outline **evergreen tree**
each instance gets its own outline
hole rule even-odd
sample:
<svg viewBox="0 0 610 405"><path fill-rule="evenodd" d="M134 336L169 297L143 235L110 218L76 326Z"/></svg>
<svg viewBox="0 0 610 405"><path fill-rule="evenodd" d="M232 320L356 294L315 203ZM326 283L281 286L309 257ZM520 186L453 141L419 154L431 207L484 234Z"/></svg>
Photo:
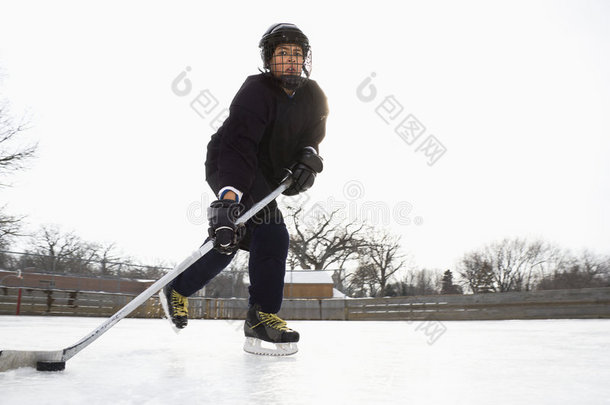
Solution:
<svg viewBox="0 0 610 405"><path fill-rule="evenodd" d="M451 270L446 270L443 275L441 282L442 283L441 294L462 294L462 290L460 286L453 284L453 276Z"/></svg>

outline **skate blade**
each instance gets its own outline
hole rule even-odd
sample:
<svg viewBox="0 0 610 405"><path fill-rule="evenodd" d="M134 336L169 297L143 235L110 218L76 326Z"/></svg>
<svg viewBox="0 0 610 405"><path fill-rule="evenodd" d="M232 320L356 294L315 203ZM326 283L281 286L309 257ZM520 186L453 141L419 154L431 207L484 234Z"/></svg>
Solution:
<svg viewBox="0 0 610 405"><path fill-rule="evenodd" d="M176 334L179 334L182 329L177 328L175 324L173 322L170 315L169 310L167 303L167 298L162 288L159 292L159 300L163 309L165 316L165 317L169 322L173 330Z"/></svg>
<svg viewBox="0 0 610 405"><path fill-rule="evenodd" d="M285 356L292 355L298 352L297 342L289 343L276 343L266 342L256 338L247 337L243 349L248 353L258 355L281 356Z"/></svg>

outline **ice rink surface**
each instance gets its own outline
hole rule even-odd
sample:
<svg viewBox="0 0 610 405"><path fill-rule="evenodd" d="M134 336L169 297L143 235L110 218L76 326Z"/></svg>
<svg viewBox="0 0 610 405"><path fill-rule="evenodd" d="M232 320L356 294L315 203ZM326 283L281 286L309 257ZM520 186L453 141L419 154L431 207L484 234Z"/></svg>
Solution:
<svg viewBox="0 0 610 405"><path fill-rule="evenodd" d="M293 321L288 324L301 333L300 351L294 356L279 358L250 355L242 351L243 338L242 321L191 320L187 329L176 335L165 320L125 319L66 363L65 372L45 373L26 368L0 373L0 404L379 404L610 404L610 320L475 321L439 322L377 322ZM58 349L70 346L105 320L100 318L0 316L0 349Z"/></svg>

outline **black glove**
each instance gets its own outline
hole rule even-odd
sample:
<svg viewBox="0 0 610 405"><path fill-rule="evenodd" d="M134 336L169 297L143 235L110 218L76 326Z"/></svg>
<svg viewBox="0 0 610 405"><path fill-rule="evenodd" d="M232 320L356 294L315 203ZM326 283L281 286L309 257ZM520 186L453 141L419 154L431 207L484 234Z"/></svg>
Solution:
<svg viewBox="0 0 610 405"><path fill-rule="evenodd" d="M290 169L291 175L293 179L291 186L284 191L282 194L290 196L298 194L307 190L313 185L317 173L320 173L323 169L323 161L312 146L304 148L296 162Z"/></svg>
<svg viewBox="0 0 610 405"><path fill-rule="evenodd" d="M246 230L244 224L236 225L235 222L244 210L244 206L232 200L225 199L213 201L208 209L209 230L208 231L209 235L214 241L214 248L221 253L229 255L235 252L238 248L239 242L243 239Z"/></svg>

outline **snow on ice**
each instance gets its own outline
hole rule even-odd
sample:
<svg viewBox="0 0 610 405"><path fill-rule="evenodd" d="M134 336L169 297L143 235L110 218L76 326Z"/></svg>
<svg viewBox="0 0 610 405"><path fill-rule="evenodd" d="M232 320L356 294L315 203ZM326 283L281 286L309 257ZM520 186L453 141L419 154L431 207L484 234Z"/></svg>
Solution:
<svg viewBox="0 0 610 405"><path fill-rule="evenodd" d="M242 321L194 320L177 336L162 319L125 319L69 361L64 372L46 373L27 368L0 373L0 403L39 404L200 404L510 404L610 404L610 320L472 321L442 322L432 325L420 322L293 321L288 323L302 334L298 354L283 358L256 356L243 352ZM105 320L99 318L1 316L0 321L0 349L58 349L70 346Z"/></svg>

